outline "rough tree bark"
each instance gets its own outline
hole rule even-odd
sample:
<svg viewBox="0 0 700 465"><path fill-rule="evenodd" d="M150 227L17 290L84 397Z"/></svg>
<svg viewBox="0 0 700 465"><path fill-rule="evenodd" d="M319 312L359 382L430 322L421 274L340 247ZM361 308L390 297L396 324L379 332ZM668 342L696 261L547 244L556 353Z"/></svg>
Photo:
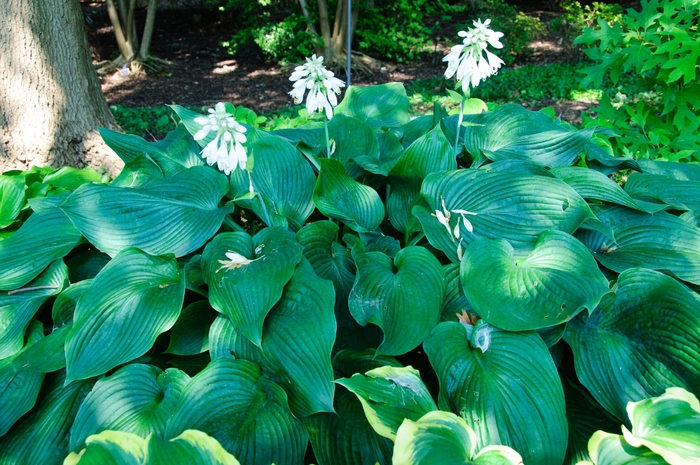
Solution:
<svg viewBox="0 0 700 465"><path fill-rule="evenodd" d="M25 169L32 165L79 166L86 164L96 168L103 167L112 174L117 173L124 164L103 142L96 130L97 127L117 128L103 95L92 63L79 0L0 0L0 109L0 172L10 169Z"/></svg>

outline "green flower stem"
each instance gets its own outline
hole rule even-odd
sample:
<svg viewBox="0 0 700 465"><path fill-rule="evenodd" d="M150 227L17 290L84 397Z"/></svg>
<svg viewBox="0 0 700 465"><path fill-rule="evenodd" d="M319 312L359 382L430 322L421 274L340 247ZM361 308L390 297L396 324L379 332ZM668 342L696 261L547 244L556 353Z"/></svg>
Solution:
<svg viewBox="0 0 700 465"><path fill-rule="evenodd" d="M327 116L324 120L325 137L327 150L327 157L329 158L331 157L330 142L328 128L328 120Z"/></svg>
<svg viewBox="0 0 700 465"><path fill-rule="evenodd" d="M459 145L461 126L463 122L464 112L464 108L466 101L469 96L469 88L463 95L462 100L460 106L460 110L456 132L454 148L454 153L456 157L459 153Z"/></svg>

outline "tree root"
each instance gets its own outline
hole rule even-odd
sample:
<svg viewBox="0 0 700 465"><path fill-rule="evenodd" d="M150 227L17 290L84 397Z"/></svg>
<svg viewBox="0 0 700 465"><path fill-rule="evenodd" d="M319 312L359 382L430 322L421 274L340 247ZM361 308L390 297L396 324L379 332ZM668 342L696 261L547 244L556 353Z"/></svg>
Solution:
<svg viewBox="0 0 700 465"><path fill-rule="evenodd" d="M151 56L144 59L137 57L128 60L121 56L113 60L107 60L99 62L94 65L99 76L104 76L118 70L122 70L123 75L127 76L132 74L139 75L147 69L153 72L161 72L170 66L175 64L167 60Z"/></svg>

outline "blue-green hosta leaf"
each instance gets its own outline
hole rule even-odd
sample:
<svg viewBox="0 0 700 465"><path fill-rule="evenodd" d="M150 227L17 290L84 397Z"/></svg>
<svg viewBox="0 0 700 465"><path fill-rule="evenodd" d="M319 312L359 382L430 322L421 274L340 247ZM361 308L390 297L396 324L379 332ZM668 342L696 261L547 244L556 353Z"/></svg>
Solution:
<svg viewBox="0 0 700 465"><path fill-rule="evenodd" d="M386 366L370 370L363 374L356 374L349 378L343 378L335 381L356 395L362 404L366 416L373 429L380 435L395 441L397 432L404 419L417 420L430 411L437 410L437 406L420 377L419 372L411 367L397 367Z"/></svg>
<svg viewBox="0 0 700 465"><path fill-rule="evenodd" d="M315 457L320 465L374 465L378 463L382 465L390 465L393 445L390 440L377 434L370 425L366 418L361 404L356 396L341 387L335 390L334 407L335 413L317 413L303 420L309 434Z"/></svg>
<svg viewBox="0 0 700 465"><path fill-rule="evenodd" d="M667 176L650 174L632 173L625 184L625 191L635 199L660 202L667 205L675 210L690 210L695 211L700 210L700 180L679 180Z"/></svg>
<svg viewBox="0 0 700 465"><path fill-rule="evenodd" d="M19 214L25 200L24 190L25 186L24 178L20 176L12 176L0 175L0 229L7 227L12 223Z"/></svg>
<svg viewBox="0 0 700 465"><path fill-rule="evenodd" d="M665 176L674 179L686 181L700 181L700 166L696 164L692 163L666 162L664 161L656 161L645 159L640 159L638 162L641 169L636 171L641 171L646 174Z"/></svg>
<svg viewBox="0 0 700 465"><path fill-rule="evenodd" d="M295 267L302 260L302 248L289 232L280 227L265 228L253 238L243 232L218 234L206 247L202 256L203 277L209 288L209 299L213 308L229 317L241 334L260 347L262 339L263 323L267 314L280 298L285 285L293 275ZM227 253L233 254L234 260L227 257Z"/></svg>
<svg viewBox="0 0 700 465"><path fill-rule="evenodd" d="M598 267L593 257L585 246L569 234L559 231L548 231L541 235L533 250L527 257L516 260L513 249L507 241L479 238L470 245L461 264L461 281L466 296L476 312L488 323L510 331L519 331L549 327L566 322L585 308L594 310L604 293L609 292L607 280Z"/></svg>
<svg viewBox="0 0 700 465"><path fill-rule="evenodd" d="M349 117L342 114L336 114L328 124L328 128L329 138L334 141L335 149L329 157L339 161L347 172L355 179L364 172L359 167L355 160L359 157L365 157L371 160L379 160L380 156L379 146L377 138L373 130L364 120L357 118ZM379 174L386 175L388 171L380 170Z"/></svg>
<svg viewBox="0 0 700 465"><path fill-rule="evenodd" d="M412 208L421 202L420 191L423 180L429 173L457 169L457 164L453 149L438 124L430 131L413 142L403 153L394 167L389 174L393 190L387 201L387 207L392 225L401 232L415 232L421 228L411 212Z"/></svg>
<svg viewBox="0 0 700 465"><path fill-rule="evenodd" d="M461 314L473 310L472 306L466 298L463 290L460 278L460 266L459 262L443 266L445 273L446 290L445 299L441 315L441 321L456 321L456 314Z"/></svg>
<svg viewBox="0 0 700 465"><path fill-rule="evenodd" d="M410 103L402 83L389 83L380 85L365 87L351 86L346 92L342 101L336 108L335 113L364 120L374 129L390 127L394 128L402 126L410 121L409 110Z"/></svg>
<svg viewBox="0 0 700 465"><path fill-rule="evenodd" d="M43 325L35 319L28 328L27 343L21 351L14 355L0 360L0 413L0 436L4 435L17 420L34 406L44 377L43 373L23 371L19 370L16 365L16 360L33 345L44 337Z"/></svg>
<svg viewBox="0 0 700 465"><path fill-rule="evenodd" d="M588 168L576 167L559 167L551 170L551 173L568 184L583 198L603 201L650 213L662 210L666 207L657 203L644 202L639 199L635 200L616 183L602 173Z"/></svg>
<svg viewBox="0 0 700 465"><path fill-rule="evenodd" d="M92 279L86 279L70 286L58 295L53 304L52 309L52 318L54 326L58 328L71 324L73 321L73 315L78 302L80 298L89 288L92 283Z"/></svg>
<svg viewBox="0 0 700 465"><path fill-rule="evenodd" d="M281 298L268 314L264 325L262 345L259 349L246 339L238 336L232 323L227 319L212 326L212 357L231 353L237 358L252 361L259 364L267 378L284 388L288 395L290 408L297 417L305 417L318 412L332 412L334 385L330 355L335 340L334 291L331 283L299 268L285 287Z"/></svg>
<svg viewBox="0 0 700 465"><path fill-rule="evenodd" d="M181 311L185 290L184 279L174 258L166 256L152 256L130 247L122 251L100 271L78 302L74 315L73 327L66 344L66 352L68 379L83 379L102 374L115 367L143 355L153 346L157 336L173 326Z"/></svg>
<svg viewBox="0 0 700 465"><path fill-rule="evenodd" d="M377 350L377 354L400 355L412 350L420 344L439 320L445 293L444 271L435 256L426 249L414 246L402 249L393 261L386 255L380 252L359 252L353 254L357 265L357 276L349 298L349 309L356 321L364 327L367 323L374 323L381 328L384 334L384 340Z"/></svg>
<svg viewBox="0 0 700 465"><path fill-rule="evenodd" d="M210 327L218 313L214 311L208 301L199 301L191 304L184 308L174 326L172 327L169 346L166 352L177 355L195 355L209 350L208 336Z"/></svg>
<svg viewBox="0 0 700 465"><path fill-rule="evenodd" d="M631 268L640 267L669 272L681 279L696 284L700 284L700 229L673 215L661 211L652 215L617 206L592 205L592 209L596 216L610 231L612 238L599 231L585 231L578 235L580 240L589 247L598 261L604 266L618 273Z"/></svg>
<svg viewBox="0 0 700 465"><path fill-rule="evenodd" d="M508 445L520 453L525 463L561 465L567 446L567 427L563 392L557 371L547 348L536 332L507 332L480 321L472 329L470 339L465 325L452 322L440 323L425 341L424 348L440 382L439 407L459 414L476 433L478 450L490 445Z"/></svg>
<svg viewBox="0 0 700 465"><path fill-rule="evenodd" d="M92 244L105 253L114 256L127 247L137 247L145 252L155 255L171 253L178 257L185 255L199 248L219 229L225 215L230 212L230 208L219 208L218 204L228 188L225 176L208 167L194 167L177 174L168 180L154 181L138 188L120 188L101 185L85 185L75 191L60 207Z"/></svg>
<svg viewBox="0 0 700 465"><path fill-rule="evenodd" d="M166 429L165 438L173 438L188 429L197 429L211 436L243 463L253 465L270 465L271 463L301 465L308 442L308 436L303 425L289 410L286 393L278 385L264 378L258 365L249 361L221 358L213 361L201 372L193 378L183 391L180 402L174 409Z"/></svg>
<svg viewBox="0 0 700 465"><path fill-rule="evenodd" d="M84 447L88 437L108 430L128 432L144 437L153 434L163 436L167 420L178 401L184 388L191 378L179 370L171 368L164 372L158 368L150 365L132 364L125 366L110 376L99 380L85 399L78 410L70 435L70 449L74 451Z"/></svg>
<svg viewBox="0 0 700 465"><path fill-rule="evenodd" d="M663 457L671 464L677 464L690 465L700 463L700 403L695 395L681 388L673 387L666 389L665 393L658 397L629 403L626 408L632 427L631 433L623 424L622 429L625 440L634 447L646 447Z"/></svg>
<svg viewBox="0 0 700 465"><path fill-rule="evenodd" d="M66 339L70 331L71 326L70 324L60 328L55 328L53 332L40 339L35 343L27 346L19 353L14 357L12 362L13 368L16 372L24 371L40 373L50 373L61 369L66 366L65 350L64 349Z"/></svg>
<svg viewBox="0 0 700 465"><path fill-rule="evenodd" d="M43 395L34 409L20 419L5 436L0 437L0 465L35 464L60 465L68 453L68 438L72 424L79 406L93 384L90 380L71 382L64 386L65 376L65 370L49 375L44 382Z"/></svg>
<svg viewBox="0 0 700 465"><path fill-rule="evenodd" d="M397 435L393 456L393 465L427 465L439 463L450 464L467 463L477 465L522 465L522 458L516 451L506 446L487 446L475 455L477 439L473 429L468 426L464 419L450 412L434 411L426 414L415 422L407 419L402 423Z"/></svg>
<svg viewBox="0 0 700 465"><path fill-rule="evenodd" d="M120 174L109 184L113 187L133 188L145 185L153 181L162 181L165 177L163 171L153 159L146 155L142 155L126 163Z"/></svg>
<svg viewBox="0 0 700 465"><path fill-rule="evenodd" d="M480 114L470 121L476 124L465 127L464 140L466 149L474 156L482 154L492 161L515 159L531 161L544 166L555 167L571 165L583 152L598 130L594 127L578 130L569 129L543 113L529 111L518 105L504 105L493 111Z"/></svg>
<svg viewBox="0 0 700 465"><path fill-rule="evenodd" d="M56 207L45 211L33 213L18 230L10 237L0 241L0 290L13 290L23 286L40 274L51 262L65 256L78 244L82 237L80 232L73 225L66 215Z"/></svg>
<svg viewBox="0 0 700 465"><path fill-rule="evenodd" d="M588 443L588 448L591 462L580 462L578 465L669 465L662 457L645 447L636 448L628 444L622 436L601 431L597 431L590 439Z"/></svg>
<svg viewBox="0 0 700 465"><path fill-rule="evenodd" d="M347 175L341 163L332 159L320 159L321 169L314 190L313 200L320 212L331 218L338 219L354 230L362 232L375 230L384 219L384 206L377 192L372 188L356 181Z"/></svg>
<svg viewBox="0 0 700 465"><path fill-rule="evenodd" d="M631 269L620 274L615 293L606 295L588 318L575 318L568 323L564 338L573 349L577 377L599 403L618 418L626 420L626 403L662 394L667 387L682 386L694 392L700 392L700 359L697 355L697 349L700 345L700 297L672 278L655 271L644 269Z"/></svg>
<svg viewBox="0 0 700 465"><path fill-rule="evenodd" d="M235 198L248 194L251 180L257 196L251 201L240 201L241 206L252 209L268 226L290 224L295 231L301 227L314 210L312 197L315 180L314 172L302 154L293 146L282 138L251 127L246 134L248 140L246 144L249 159L254 159L254 167L250 173L250 180L246 171L238 170L231 173L231 192Z"/></svg>
<svg viewBox="0 0 700 465"><path fill-rule="evenodd" d="M378 155L373 153L365 155L359 155L354 158L355 162L368 172L380 175L387 176L390 171L394 167L403 151L403 147L396 133L392 130L387 130L376 135L379 145Z"/></svg>
<svg viewBox="0 0 700 465"><path fill-rule="evenodd" d="M68 283L68 270L62 260L56 260L41 274L24 288L8 292L0 292L0 360L18 352L23 346L26 329L37 312L44 302L52 296L59 294Z"/></svg>
<svg viewBox="0 0 700 465"><path fill-rule="evenodd" d="M505 172L489 172L482 170L460 170L449 172L431 174L424 181L421 194L429 205L428 209L418 206L413 209L413 214L418 217L431 244L444 252L454 262L461 261L457 250L463 250L477 238L482 237L506 239L516 250L516 254L523 249L529 251L542 233L548 230L559 230L572 234L586 219L594 217L591 210L583 199L569 186L561 180L539 176L518 175ZM450 213L449 229L435 217L437 211ZM459 237L455 238L455 228L459 233ZM465 218L473 232L468 230ZM470 214L457 213L464 211Z"/></svg>
<svg viewBox="0 0 700 465"><path fill-rule="evenodd" d="M69 278L71 283L77 283L86 280L93 279L98 273L107 263L111 258L109 255L102 253L91 247L84 251L73 256L65 262L69 269Z"/></svg>

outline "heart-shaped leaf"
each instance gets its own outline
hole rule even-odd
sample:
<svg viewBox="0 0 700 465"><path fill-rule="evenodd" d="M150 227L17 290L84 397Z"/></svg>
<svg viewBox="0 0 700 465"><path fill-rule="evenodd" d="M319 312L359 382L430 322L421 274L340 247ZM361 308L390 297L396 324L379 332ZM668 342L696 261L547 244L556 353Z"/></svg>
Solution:
<svg viewBox="0 0 700 465"><path fill-rule="evenodd" d="M185 289L183 277L174 258L165 256L151 256L133 248L122 251L100 271L89 288L81 297L75 310L73 327L66 344L68 379L84 379L105 373L118 365L132 360L146 353L154 344L157 336L173 326L181 311Z"/></svg>
<svg viewBox="0 0 700 465"><path fill-rule="evenodd" d="M357 118L349 117L342 114L336 114L328 124L328 130L329 138L334 141L335 149L332 154L327 156L340 162L344 168L351 176L355 178L363 172L355 161L359 157L365 157L371 160L379 160L380 154L378 141L372 129L364 120ZM376 173L385 175L387 173Z"/></svg>
<svg viewBox="0 0 700 465"><path fill-rule="evenodd" d="M536 332L510 332L498 329L480 321L472 329L470 338L467 331L472 326L451 322L440 323L432 332L423 345L440 382L439 407L459 414L476 433L478 450L490 445L508 445L520 453L525 463L560 465L565 455L568 436L563 392L557 371L547 348Z"/></svg>
<svg viewBox="0 0 700 465"><path fill-rule="evenodd" d="M244 233L223 233L216 236L206 247L202 256L203 278L209 286L209 298L213 308L229 317L241 334L260 347L262 339L263 323L267 314L280 298L285 285L293 275L296 266L302 258L302 248L288 231L280 227L265 228L253 238Z"/></svg>
<svg viewBox="0 0 700 465"><path fill-rule="evenodd" d="M77 189L60 207L88 240L100 250L112 256L129 247L137 247L147 253L155 255L171 253L178 257L185 255L201 247L220 228L225 214L231 211L227 208L219 208L218 204L228 188L225 176L208 167L194 167L177 174L167 180L152 182L136 188L122 188L100 185L85 185Z"/></svg>
<svg viewBox="0 0 700 465"><path fill-rule="evenodd" d="M404 87L401 83L390 83L366 87L352 86L347 90L343 99L336 109L335 113L364 120L374 129L385 127L398 127L409 122L410 118L408 111L410 103Z"/></svg>
<svg viewBox="0 0 700 465"><path fill-rule="evenodd" d="M461 281L466 296L476 312L488 323L510 331L519 331L553 326L567 321L584 309L594 310L602 296L609 290L607 280L598 267L595 260L585 246L569 234L559 231L548 231L541 235L532 252L526 258L515 260L513 249L507 241L479 238L470 245L461 266Z"/></svg>
<svg viewBox="0 0 700 465"><path fill-rule="evenodd" d="M393 262L388 256L380 252L357 252L353 254L357 267L357 274L354 286L349 297L349 309L356 321L363 326L371 322L380 327L384 333L384 340L377 350L377 354L398 355L406 353L419 345L438 322L445 294L444 271L434 255L422 247L412 246L400 251Z"/></svg>
<svg viewBox="0 0 700 465"><path fill-rule="evenodd" d="M622 436L601 431L597 431L589 440L588 446L591 462L580 462L580 465L605 465L609 464L622 465L668 465L667 461L646 447L636 448L628 444Z"/></svg>

